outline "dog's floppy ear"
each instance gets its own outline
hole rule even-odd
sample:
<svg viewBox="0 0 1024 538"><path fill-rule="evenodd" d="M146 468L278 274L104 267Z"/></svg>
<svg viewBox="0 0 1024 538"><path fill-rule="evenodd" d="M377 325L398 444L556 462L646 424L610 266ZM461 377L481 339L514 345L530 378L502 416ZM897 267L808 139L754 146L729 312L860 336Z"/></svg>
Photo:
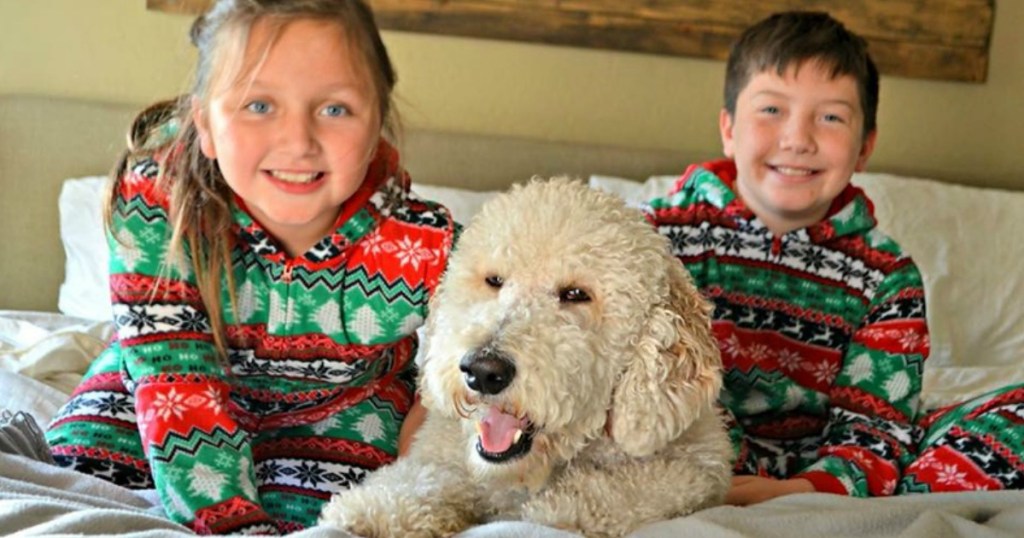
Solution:
<svg viewBox="0 0 1024 538"><path fill-rule="evenodd" d="M677 437L703 413L712 412L722 383L720 354L710 329L710 304L700 296L681 262L667 255L670 292L665 302L655 305L649 313L634 353L620 379L615 391L611 413L611 436L626 453L642 457L655 452Z"/></svg>

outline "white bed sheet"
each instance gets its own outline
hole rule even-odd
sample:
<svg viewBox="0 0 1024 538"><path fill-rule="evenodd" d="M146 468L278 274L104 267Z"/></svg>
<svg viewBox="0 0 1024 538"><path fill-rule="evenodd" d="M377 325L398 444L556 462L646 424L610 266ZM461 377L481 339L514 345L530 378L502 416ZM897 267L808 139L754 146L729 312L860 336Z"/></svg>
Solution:
<svg viewBox="0 0 1024 538"><path fill-rule="evenodd" d="M81 319L54 313L19 311L0 311L0 408L12 411L24 411L32 415L41 426L45 427L59 407L66 401L95 357L104 349L112 334L112 323Z"/></svg>

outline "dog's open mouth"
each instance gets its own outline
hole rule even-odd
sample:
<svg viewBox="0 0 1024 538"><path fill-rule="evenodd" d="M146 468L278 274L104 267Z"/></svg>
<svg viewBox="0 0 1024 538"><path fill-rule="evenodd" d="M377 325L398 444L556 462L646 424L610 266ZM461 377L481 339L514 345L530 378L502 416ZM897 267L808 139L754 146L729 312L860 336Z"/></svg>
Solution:
<svg viewBox="0 0 1024 538"><path fill-rule="evenodd" d="M478 439L476 450L483 459L490 462L501 463L523 456L531 450L534 432L531 421L524 417L519 417L505 412L497 406L491 406L488 410L487 415L477 423Z"/></svg>

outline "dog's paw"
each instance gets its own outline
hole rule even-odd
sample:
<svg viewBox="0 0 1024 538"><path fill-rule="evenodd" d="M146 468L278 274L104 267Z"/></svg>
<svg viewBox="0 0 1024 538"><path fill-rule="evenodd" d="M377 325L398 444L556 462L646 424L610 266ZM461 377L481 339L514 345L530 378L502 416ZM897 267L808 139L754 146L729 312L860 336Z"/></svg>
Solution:
<svg viewBox="0 0 1024 538"><path fill-rule="evenodd" d="M320 524L333 525L361 538L434 538L450 536L470 526L463 513L448 507L435 505L422 499L414 498L406 493L378 488L357 488L336 494L323 509L320 518Z"/></svg>
<svg viewBox="0 0 1024 538"><path fill-rule="evenodd" d="M390 529L387 524L391 516L380 511L379 507L367 503L365 497L349 491L334 495L324 507L320 516L319 524L332 525L362 538L386 538L399 535L394 529Z"/></svg>
<svg viewBox="0 0 1024 538"><path fill-rule="evenodd" d="M576 491L571 494L547 490L528 500L522 507L522 518L538 524L578 533L589 538L608 538L624 536L633 529L628 517L621 513L621 507L613 507L596 499L581 491Z"/></svg>

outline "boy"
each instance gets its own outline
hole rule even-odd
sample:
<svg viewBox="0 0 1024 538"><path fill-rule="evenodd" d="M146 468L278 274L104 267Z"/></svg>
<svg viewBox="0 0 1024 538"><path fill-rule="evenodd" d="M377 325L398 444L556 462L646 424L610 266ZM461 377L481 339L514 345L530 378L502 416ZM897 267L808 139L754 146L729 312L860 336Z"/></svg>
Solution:
<svg viewBox="0 0 1024 538"><path fill-rule="evenodd" d="M819 491L859 496L893 495L904 468L912 461L919 432L914 426L928 341L922 280L916 266L897 244L876 229L870 201L849 182L853 173L864 169L877 137L878 74L863 41L825 13L792 12L775 15L746 30L732 49L728 62L720 130L727 159L690 167L668 196L651 201L652 218L708 298L715 303L714 326L725 368L725 386L720 400L733 417L730 430L736 452L735 476L726 502L745 505L792 493Z"/></svg>

